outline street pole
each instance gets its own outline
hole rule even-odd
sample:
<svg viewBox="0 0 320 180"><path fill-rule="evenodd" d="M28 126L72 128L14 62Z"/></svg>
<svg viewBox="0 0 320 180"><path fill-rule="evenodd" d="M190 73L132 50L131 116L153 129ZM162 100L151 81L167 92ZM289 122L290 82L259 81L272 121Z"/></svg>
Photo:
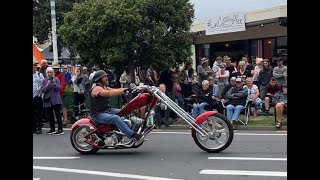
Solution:
<svg viewBox="0 0 320 180"><path fill-rule="evenodd" d="M55 4L55 0L50 0L51 17L52 23L52 35L53 51L53 55L54 61L52 62L56 62L54 63L58 64L58 55L57 44L56 27L56 19Z"/></svg>

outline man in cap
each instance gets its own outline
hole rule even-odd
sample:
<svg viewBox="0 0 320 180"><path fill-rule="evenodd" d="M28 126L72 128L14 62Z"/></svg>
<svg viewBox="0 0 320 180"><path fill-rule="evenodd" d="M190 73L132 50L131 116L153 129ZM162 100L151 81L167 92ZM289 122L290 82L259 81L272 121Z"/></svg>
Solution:
<svg viewBox="0 0 320 180"><path fill-rule="evenodd" d="M246 103L248 92L247 88L244 88L242 83L242 79L237 77L235 86L230 89L227 93L226 95L226 99L227 99L225 103L227 104L226 108L227 118L231 123L234 129L234 121L237 121L239 115Z"/></svg>
<svg viewBox="0 0 320 180"><path fill-rule="evenodd" d="M209 62L207 58L202 58L201 61L201 65L198 65L197 69L198 77L198 84L201 85L202 85L203 80L208 80L208 77L211 76L212 76L213 72L208 66L208 62Z"/></svg>
<svg viewBox="0 0 320 180"><path fill-rule="evenodd" d="M68 72L68 67L69 66L65 65L63 67L63 72L62 73L64 76L66 80L66 85L70 85L71 81L71 75L69 71Z"/></svg>
<svg viewBox="0 0 320 180"><path fill-rule="evenodd" d="M124 133L128 138L134 138L138 141L140 141L144 138L142 134L138 134L128 127L127 125L117 113L119 112L119 109L111 108L109 102L109 97L114 96L121 95L131 91L131 88L108 88L109 84L107 74L104 70L100 70L95 73L92 79L92 87L90 91L91 100L91 104L90 113L93 120L99 124L112 124L116 125L119 130Z"/></svg>

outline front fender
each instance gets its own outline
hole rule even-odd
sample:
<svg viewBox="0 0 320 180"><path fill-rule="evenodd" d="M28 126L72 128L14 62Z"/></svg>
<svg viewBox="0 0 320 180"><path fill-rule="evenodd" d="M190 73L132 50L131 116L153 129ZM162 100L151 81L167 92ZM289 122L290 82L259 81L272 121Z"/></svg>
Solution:
<svg viewBox="0 0 320 180"><path fill-rule="evenodd" d="M72 125L71 129L74 130L72 129L76 128L82 124L86 124L91 126L95 128L96 128L94 124L92 123L90 119L86 118L82 119L81 119L77 121Z"/></svg>
<svg viewBox="0 0 320 180"><path fill-rule="evenodd" d="M209 116L211 116L218 113L217 111L207 111L198 116L195 120L196 124L200 125L201 124L207 120ZM193 129L195 128L192 128L191 133L193 137L195 136L195 132L197 132Z"/></svg>

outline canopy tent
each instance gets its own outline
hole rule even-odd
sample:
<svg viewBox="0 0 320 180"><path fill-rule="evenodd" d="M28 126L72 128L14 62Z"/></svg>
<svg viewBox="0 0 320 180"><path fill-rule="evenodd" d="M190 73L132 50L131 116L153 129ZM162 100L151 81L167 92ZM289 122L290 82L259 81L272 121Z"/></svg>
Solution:
<svg viewBox="0 0 320 180"><path fill-rule="evenodd" d="M36 44L33 43L33 62L37 62L37 63L41 64L41 60L45 59L43 55L36 45Z"/></svg>

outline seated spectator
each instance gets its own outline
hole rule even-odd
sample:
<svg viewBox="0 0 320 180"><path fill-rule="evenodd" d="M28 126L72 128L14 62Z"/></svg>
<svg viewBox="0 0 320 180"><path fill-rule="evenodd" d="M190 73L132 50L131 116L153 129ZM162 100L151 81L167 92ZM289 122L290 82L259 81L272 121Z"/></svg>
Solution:
<svg viewBox="0 0 320 180"><path fill-rule="evenodd" d="M252 101L252 104L255 108L253 112L253 116L257 116L257 109L261 109L262 107L262 101L259 97L259 90L257 85L253 84L253 79L252 77L248 77L246 80L246 85L243 87L248 89L248 95L247 99L248 101Z"/></svg>
<svg viewBox="0 0 320 180"><path fill-rule="evenodd" d="M279 91L281 89L279 85L278 86L276 78L272 77L270 80L270 81L266 86L266 92L264 104L265 106L265 111L264 109L265 115L269 115L270 103L270 99L271 101L275 93Z"/></svg>
<svg viewBox="0 0 320 180"><path fill-rule="evenodd" d="M210 105L212 99L213 93L212 88L209 88L209 81L207 80L203 80L202 83L202 90L201 88L197 94L196 93L195 101L193 105L192 117L196 118L197 116L201 114L205 111L204 107Z"/></svg>
<svg viewBox="0 0 320 180"><path fill-rule="evenodd" d="M234 122L232 121L237 121L240 114L240 113L244 107L245 106L248 94L248 90L247 89L243 87L241 78L237 78L235 87L233 87L228 91L226 95L226 99L224 103L226 104L227 118L231 123L234 129Z"/></svg>
<svg viewBox="0 0 320 180"><path fill-rule="evenodd" d="M274 95L272 99L272 102L276 109L276 117L278 122L276 123L276 127L279 128L282 126L282 119L285 106L286 108L287 106L287 84L283 84L281 89L276 93Z"/></svg>
<svg viewBox="0 0 320 180"><path fill-rule="evenodd" d="M213 77L209 77L209 81L210 87L211 89L212 87L213 93L212 99L213 98L210 105L212 109L214 109L218 111L219 113L223 114L223 107L220 101L219 100L218 96L219 94L219 89L217 84L215 82L214 84L214 79Z"/></svg>
<svg viewBox="0 0 320 180"><path fill-rule="evenodd" d="M164 103L159 100L154 107L155 116L156 120L156 124L158 128L161 128L162 123L163 125L164 123L165 127L169 127L169 119L170 109ZM166 91L166 87L165 84L160 84L159 86L159 90L163 93L164 93L169 97L170 97L169 93ZM162 121L162 117L164 117L164 122Z"/></svg>
<svg viewBox="0 0 320 180"><path fill-rule="evenodd" d="M232 77L230 80L230 83L226 86L225 87L222 93L221 94L221 100L224 100L225 98L226 93L233 87L235 86L236 82L236 77Z"/></svg>

